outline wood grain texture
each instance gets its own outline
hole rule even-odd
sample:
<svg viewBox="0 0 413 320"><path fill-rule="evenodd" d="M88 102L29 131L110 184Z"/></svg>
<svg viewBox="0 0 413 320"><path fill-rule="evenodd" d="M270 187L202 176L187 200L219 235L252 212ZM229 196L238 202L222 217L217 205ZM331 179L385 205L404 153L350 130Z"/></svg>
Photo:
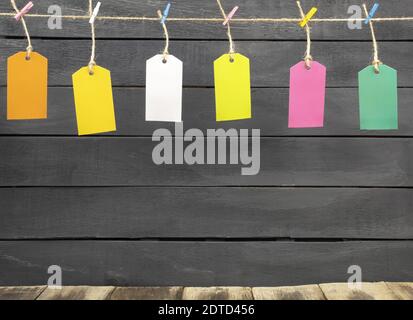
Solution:
<svg viewBox="0 0 413 320"><path fill-rule="evenodd" d="M172 38L170 51L184 62L184 129L198 128L204 131L211 128L262 129L261 170L258 176L241 176L241 165L201 166L155 166L152 161L152 151L156 143L149 138L158 127L173 128L171 124L148 123L144 121L145 60L161 51L165 42L159 22L130 22L100 21L96 23L98 64L111 70L119 132L95 137L77 138L71 75L89 62L91 44L89 21L63 21L63 30L50 30L44 18L27 18L34 49L49 58L49 119L45 121L5 121L6 91L6 57L26 48L22 27L11 17L0 17L0 87L0 244L0 285L36 285L48 282L47 266L54 264L62 265L65 285L131 285L152 287L130 289L136 298L182 296L182 289L166 290L152 286L270 286L347 281L347 266L355 264L362 266L365 281L412 281L412 216L413 168L410 162L413 152L412 127L413 66L410 62L413 49L413 22L375 23L381 61L398 70L400 131L362 132L358 130L357 73L371 62L372 43L369 29L350 30L345 22L312 24L313 57L328 67L326 115L326 127L321 129L291 130L287 128L289 68L302 59L305 49L305 32L295 24L232 24L236 48L251 59L253 119L216 125L214 116L213 61L228 50L225 28L219 23L167 23ZM268 1L224 0L225 9L240 5L237 17L299 17L295 1ZM164 1L104 0L100 15L138 15L153 16L166 5ZM174 0L170 17L220 17L216 1ZM347 8L355 3L350 0L310 0L303 4L306 10L312 6L319 7L318 17L348 17ZM37 2L32 13L46 13L50 4L61 5L64 14L87 15L87 0ZM377 17L413 16L413 8L408 0L388 0L380 8ZM88 290L76 288L63 295L67 297L92 296ZM9 2L1 1L0 12L13 11ZM409 291L399 286L393 290L400 296ZM127 292L118 291L113 297L123 297Z"/></svg>
<svg viewBox="0 0 413 320"><path fill-rule="evenodd" d="M35 300L46 288L46 286L21 286L17 287L0 287L0 300Z"/></svg>
<svg viewBox="0 0 413 320"><path fill-rule="evenodd" d="M279 286L304 285L319 280L324 283L344 281L348 279L347 268L351 265L360 265L363 269L363 281L372 281L379 279L394 282L413 280L413 268L412 243L404 241L361 241L339 242L229 242L213 241L207 242L133 241L0 241L0 268L7 277L0 278L0 285L32 285L46 282L48 277L47 269L51 264L61 266L65 285L73 285L81 283L85 285L171 286Z"/></svg>
<svg viewBox="0 0 413 320"><path fill-rule="evenodd" d="M153 148L159 143L147 138L66 138L0 137L0 145L3 155L0 159L0 186L7 186L369 186L388 186L409 187L413 186L413 169L408 160L413 153L413 140L396 138L382 139L294 138L262 138L260 143L261 155L259 175L253 176L241 176L241 165L168 165L158 166L153 163L152 156Z"/></svg>
<svg viewBox="0 0 413 320"><path fill-rule="evenodd" d="M134 188L0 188L0 240L69 238L73 239L98 238L200 238L279 238L372 239L411 239L413 232L413 217L411 213L413 194L413 189L327 188L186 188Z"/></svg>
<svg viewBox="0 0 413 320"><path fill-rule="evenodd" d="M399 130L381 131L363 131L359 129L358 92L356 88L331 88L327 90L327 96L325 118L325 127L320 129L288 129L288 117L289 93L287 88L258 88L252 90L253 108L253 118L248 120L216 123L215 118L215 109L214 90L210 88L188 88L183 90L183 119L185 129L197 128L206 133L208 129L251 129L261 129L260 136L404 136L413 137L413 111L411 107L411 98L413 94L413 89L407 88L399 88ZM72 88L49 88L49 107L47 120L26 121L6 121L6 108L0 108L0 135L77 135L77 129ZM115 109L118 128L116 132L101 135L120 136L150 136L160 127L174 131L174 123L145 122L145 92L143 88L114 88ZM6 91L3 87L0 91L0 104L6 106Z"/></svg>
<svg viewBox="0 0 413 320"><path fill-rule="evenodd" d="M246 287L209 287L205 288L197 287L185 287L183 293L183 300L253 300L253 296L250 288Z"/></svg>
<svg viewBox="0 0 413 320"><path fill-rule="evenodd" d="M271 41L242 41L237 43L237 51L250 58L251 68L251 87L281 87L288 88L290 67L301 61L305 50L305 43L294 41L275 42ZM97 44L97 53L96 62L111 71L112 82L113 86L145 86L146 68L145 61L160 52L164 45L164 41L142 40L99 40ZM370 64L372 47L371 42L327 42L313 43L312 55L315 59L327 67L327 87L358 87L358 72ZM91 40L81 40L39 39L33 42L34 49L49 59L49 86L72 86L72 74L89 63ZM212 87L214 83L213 78L213 62L223 54L228 53L228 44L224 41L172 41L170 49L171 53L184 62L184 73L183 82L184 86L197 87ZM398 78L398 84L402 87L413 87L413 65L409 62L411 57L409 53L413 51L413 42L390 42L380 43L381 60L399 71ZM19 51L24 51L26 47L25 40L5 39L0 42L0 51L5 58ZM0 85L6 85L6 76L5 64L0 64Z"/></svg>
<svg viewBox="0 0 413 320"><path fill-rule="evenodd" d="M60 289L51 288L49 287L44 290L36 300L107 300L111 293L114 291L115 287L100 287L78 286L65 286Z"/></svg>
<svg viewBox="0 0 413 320"><path fill-rule="evenodd" d="M294 1L260 1L238 0L224 0L223 4L227 12L236 5L241 6L236 16L240 18L283 18L287 17L299 18L300 14ZM294 23L277 24L267 23L246 24L233 22L232 26L234 39L305 39L305 32ZM97 20L97 37L138 38L162 38L162 31L157 22L129 22L103 21ZM116 16L120 15L127 16L131 15L156 17L156 10L164 8L165 2L161 0L130 1L124 0L104 0L99 15ZM187 23L168 21L168 25L172 37L186 39L226 39L225 31L220 22L210 23L191 22ZM27 17L30 32L34 36L59 37L89 37L90 29L87 20L76 21L64 20L62 30L50 30L47 26L47 19ZM348 28L346 21L341 23L321 23L313 24L312 35L313 39L332 40L372 40L367 25L361 30L352 30ZM191 0L173 0L170 17L209 17L222 18L215 0L198 2ZM351 16L347 12L350 5L360 4L350 0L308 0L302 5L306 12L313 6L319 7L319 11L316 16L321 18L334 17L347 18ZM88 5L86 0L55 0L51 1L41 1L32 9L33 13L45 14L51 4L60 5L64 15L87 15ZM394 39L396 35L400 39L412 39L413 30L411 22L388 22L376 24L377 34L378 39ZM408 0L387 0L377 13L377 17L402 16L413 16L413 11ZM12 18L7 17L0 20L1 26L0 35L15 36L23 36L23 30L17 27ZM5 1L0 4L0 12L13 12L9 2ZM375 1L368 0L364 2L370 7ZM19 6L25 4L17 2Z"/></svg>
<svg viewBox="0 0 413 320"><path fill-rule="evenodd" d="M183 292L183 287L117 287L110 297L111 300L181 300Z"/></svg>
<svg viewBox="0 0 413 320"><path fill-rule="evenodd" d="M386 284L390 289L399 299L406 300L413 300L413 283L401 282L403 283L394 283L386 282Z"/></svg>
<svg viewBox="0 0 413 320"><path fill-rule="evenodd" d="M320 284L320 287L328 300L398 300L397 296L390 290L384 282L372 283L363 282L360 289L353 288L349 288L348 284L344 283Z"/></svg>
<svg viewBox="0 0 413 320"><path fill-rule="evenodd" d="M252 288L253 295L255 300L325 300L325 296L318 285L303 285L305 286L285 287L256 287Z"/></svg>

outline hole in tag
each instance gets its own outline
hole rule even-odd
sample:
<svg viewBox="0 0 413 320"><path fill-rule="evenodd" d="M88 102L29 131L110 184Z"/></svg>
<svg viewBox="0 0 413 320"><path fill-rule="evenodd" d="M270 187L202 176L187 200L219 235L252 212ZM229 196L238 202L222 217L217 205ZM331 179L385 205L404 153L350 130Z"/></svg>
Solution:
<svg viewBox="0 0 413 320"><path fill-rule="evenodd" d="M30 56L26 56L25 59L26 61L30 61L31 59L31 57Z"/></svg>
<svg viewBox="0 0 413 320"><path fill-rule="evenodd" d="M235 59L231 57L229 61L231 62L229 63L234 63L235 61Z"/></svg>
<svg viewBox="0 0 413 320"><path fill-rule="evenodd" d="M164 58L162 61L163 64L166 64L167 62L166 58L165 60Z"/></svg>
<svg viewBox="0 0 413 320"><path fill-rule="evenodd" d="M89 71L89 75L92 76L94 75L94 72L93 71Z"/></svg>

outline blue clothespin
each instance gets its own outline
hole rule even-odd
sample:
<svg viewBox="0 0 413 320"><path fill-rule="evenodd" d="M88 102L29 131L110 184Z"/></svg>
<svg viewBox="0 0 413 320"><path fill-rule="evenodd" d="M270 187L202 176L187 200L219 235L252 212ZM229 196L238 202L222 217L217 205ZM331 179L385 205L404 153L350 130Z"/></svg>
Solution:
<svg viewBox="0 0 413 320"><path fill-rule="evenodd" d="M165 23L168 17L171 5L172 4L168 2L168 3L163 13L162 18L160 23L163 24Z"/></svg>
<svg viewBox="0 0 413 320"><path fill-rule="evenodd" d="M366 26L374 16L376 12L379 7L379 4L377 3L375 3L370 11L368 16L365 21Z"/></svg>

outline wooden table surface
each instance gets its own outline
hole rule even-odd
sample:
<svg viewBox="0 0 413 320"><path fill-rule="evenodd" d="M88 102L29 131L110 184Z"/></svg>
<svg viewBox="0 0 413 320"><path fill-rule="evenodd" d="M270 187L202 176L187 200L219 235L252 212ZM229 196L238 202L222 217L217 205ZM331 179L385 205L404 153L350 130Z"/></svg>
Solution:
<svg viewBox="0 0 413 320"><path fill-rule="evenodd" d="M347 283L339 283L285 287L116 287L68 286L58 289L45 286L19 287L0 287L0 300L413 300L413 283L399 283L383 282L369 283L362 283L361 288L350 288Z"/></svg>

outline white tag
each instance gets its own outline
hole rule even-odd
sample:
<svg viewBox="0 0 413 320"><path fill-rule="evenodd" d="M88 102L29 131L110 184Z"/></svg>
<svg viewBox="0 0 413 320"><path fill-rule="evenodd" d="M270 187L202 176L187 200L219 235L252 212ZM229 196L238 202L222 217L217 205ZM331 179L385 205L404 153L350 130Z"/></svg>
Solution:
<svg viewBox="0 0 413 320"><path fill-rule="evenodd" d="M182 94L183 72L183 62L171 55L168 55L166 63L163 60L163 55L159 54L147 60L146 67L146 121L182 122Z"/></svg>

